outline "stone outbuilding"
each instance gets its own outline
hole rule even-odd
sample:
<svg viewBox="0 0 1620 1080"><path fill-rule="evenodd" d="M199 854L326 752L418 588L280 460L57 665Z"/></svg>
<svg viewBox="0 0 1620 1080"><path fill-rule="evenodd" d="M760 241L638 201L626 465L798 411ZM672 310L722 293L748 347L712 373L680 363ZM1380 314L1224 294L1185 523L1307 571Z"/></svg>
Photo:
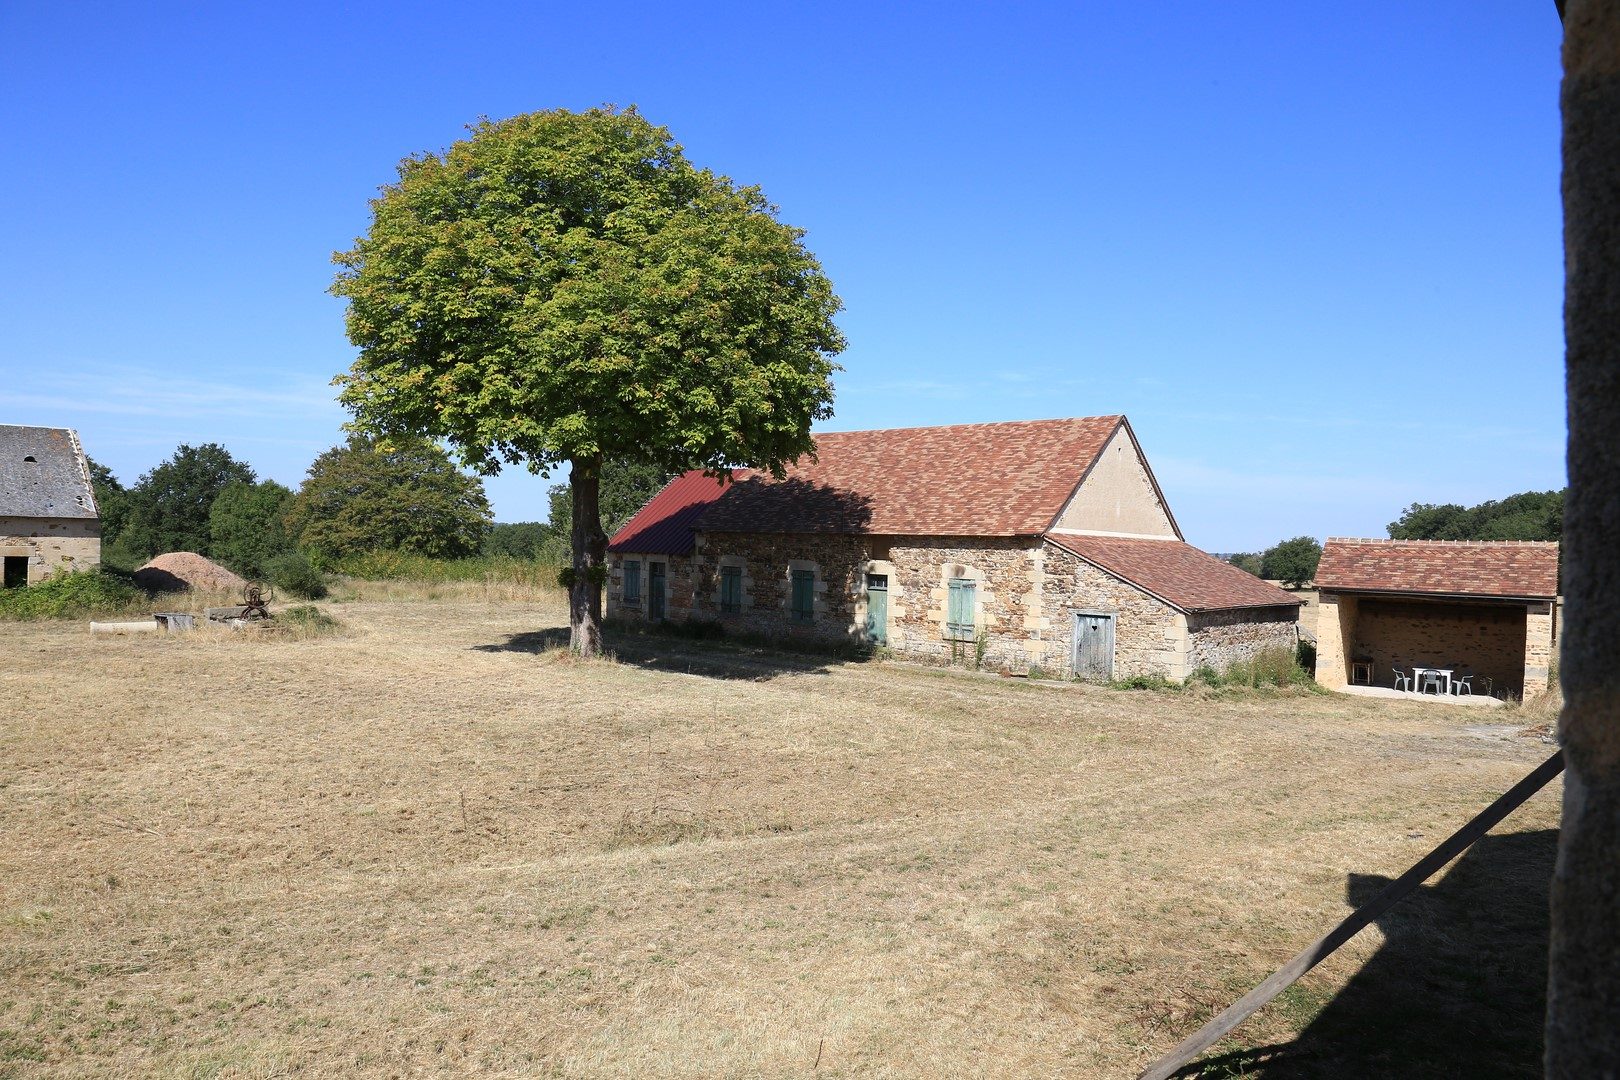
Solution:
<svg viewBox="0 0 1620 1080"><path fill-rule="evenodd" d="M1414 666L1463 670L1473 675L1472 691L1529 699L1547 690L1555 650L1559 549L1553 542L1456 542L1331 538L1326 542L1315 580L1319 592L1317 680L1333 690L1358 682L1393 687L1396 669L1409 673Z"/></svg>
<svg viewBox="0 0 1620 1080"><path fill-rule="evenodd" d="M67 429L0 424L0 587L12 588L39 582L58 571L92 568L100 563L100 526L88 463L76 432Z"/></svg>
<svg viewBox="0 0 1620 1080"><path fill-rule="evenodd" d="M818 434L815 455L796 462L782 479L739 469L728 480L690 472L669 483L610 540L607 613L621 619L703 619L761 637L866 643L916 659L1105 679L1152 675L1179 681L1203 665L1220 669L1269 649L1295 649L1298 599L1186 543L1125 417L1101 417Z"/></svg>

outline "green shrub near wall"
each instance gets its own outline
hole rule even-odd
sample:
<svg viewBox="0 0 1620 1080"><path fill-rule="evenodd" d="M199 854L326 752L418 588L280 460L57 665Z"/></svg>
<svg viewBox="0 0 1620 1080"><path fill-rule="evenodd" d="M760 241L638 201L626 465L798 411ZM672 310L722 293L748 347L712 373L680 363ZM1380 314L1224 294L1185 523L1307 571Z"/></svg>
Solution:
<svg viewBox="0 0 1620 1080"><path fill-rule="evenodd" d="M91 570L57 574L42 582L21 588L0 590L0 618L21 620L76 617L124 610L144 599L144 594L122 575L114 571L98 568Z"/></svg>

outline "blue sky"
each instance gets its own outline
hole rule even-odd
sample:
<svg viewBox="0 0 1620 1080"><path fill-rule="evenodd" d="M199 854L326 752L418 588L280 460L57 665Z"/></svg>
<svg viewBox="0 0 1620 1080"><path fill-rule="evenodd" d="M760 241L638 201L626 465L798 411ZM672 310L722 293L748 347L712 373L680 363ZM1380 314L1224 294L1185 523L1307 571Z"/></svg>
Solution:
<svg viewBox="0 0 1620 1080"><path fill-rule="evenodd" d="M183 442L220 441L264 475L295 486L313 456L342 437L329 379L352 362L328 259L367 226L367 200L408 153L447 146L477 116L630 102L671 130L696 162L762 187L819 256L847 306L835 429L1127 412L1190 541L1215 551L1254 549L1291 535L1375 535L1411 501L1474 501L1564 484L1556 15L1550 2L1116 3L1051 5L410 5L11 4L0 6L0 126L9 136L0 190L0 421L76 426L93 454L129 483ZM544 517L546 481L515 471L487 484L500 520Z"/></svg>

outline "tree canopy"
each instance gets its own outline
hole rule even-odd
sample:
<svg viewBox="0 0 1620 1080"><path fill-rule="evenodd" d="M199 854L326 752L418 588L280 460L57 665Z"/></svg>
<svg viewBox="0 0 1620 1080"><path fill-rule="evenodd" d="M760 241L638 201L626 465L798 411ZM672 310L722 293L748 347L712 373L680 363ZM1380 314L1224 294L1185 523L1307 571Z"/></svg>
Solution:
<svg viewBox="0 0 1620 1080"><path fill-rule="evenodd" d="M1300 536L1281 542L1266 550L1261 557L1261 576L1270 580L1279 580L1288 585L1298 588L1309 584L1315 576L1322 552L1321 544L1311 536Z"/></svg>
<svg viewBox="0 0 1620 1080"><path fill-rule="evenodd" d="M169 551L209 552L211 537L209 522L214 500L231 483L255 483L254 471L217 444L209 443L199 446L181 445L170 459L142 475L124 495L125 519L116 539L120 546L141 560Z"/></svg>
<svg viewBox="0 0 1620 1080"><path fill-rule="evenodd" d="M239 573L252 578L266 578L275 559L292 551L293 545L285 527L284 518L294 494L290 489L272 480L255 483L235 482L224 488L214 500L209 517L210 544L208 554Z"/></svg>
<svg viewBox="0 0 1620 1080"><path fill-rule="evenodd" d="M1562 536L1564 491L1524 492L1470 507L1457 504L1412 504L1387 528L1390 539L1435 540L1514 540L1559 541Z"/></svg>
<svg viewBox="0 0 1620 1080"><path fill-rule="evenodd" d="M651 124L634 109L555 110L478 123L447 151L409 157L372 205L371 229L335 259L341 267L331 291L348 301L347 330L361 355L337 383L357 429L376 434L413 433L449 440L465 463L487 474L520 462L539 474L569 462L573 505L571 621L576 649L596 652L605 541L596 504L600 465L607 460L635 461L665 472L746 466L776 471L813 448L810 424L831 414L833 359L845 342L832 320L841 305L798 230L781 222L761 191L692 165L666 129Z"/></svg>
<svg viewBox="0 0 1620 1080"><path fill-rule="evenodd" d="M316 459L286 513L286 527L299 546L330 559L377 550L393 550L434 557L462 557L477 554L492 516L480 479L461 472L443 449L429 440L400 434L383 439L354 434L345 445L328 450Z"/></svg>

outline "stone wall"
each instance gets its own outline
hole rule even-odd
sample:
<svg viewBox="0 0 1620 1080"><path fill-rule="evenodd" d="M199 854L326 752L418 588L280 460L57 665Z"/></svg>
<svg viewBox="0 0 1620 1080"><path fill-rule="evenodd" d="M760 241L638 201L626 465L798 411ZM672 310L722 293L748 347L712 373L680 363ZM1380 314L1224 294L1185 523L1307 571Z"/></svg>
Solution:
<svg viewBox="0 0 1620 1080"><path fill-rule="evenodd" d="M0 556L28 558L28 583L35 584L55 573L87 569L100 565L100 521L93 519L52 519L0 517Z"/></svg>
<svg viewBox="0 0 1620 1080"><path fill-rule="evenodd" d="M606 603L609 616L646 618L648 562L667 564L668 619L713 619L737 632L772 638L806 638L838 643L866 641L866 575L883 574L888 578L887 646L907 659L1022 671L1037 667L1061 677L1071 674L1075 615L1082 613L1114 615L1114 677L1157 676L1179 681L1202 662L1220 668L1270 646L1294 647L1293 609L1267 609L1201 616L1189 618L1162 601L1058 548L1038 540L988 537L928 537L702 532L690 558L610 553ZM971 637L953 641L946 628L950 580L960 578L975 581L974 631ZM806 624L791 617L791 579L795 568L814 572L814 619ZM720 567L737 566L742 573L743 610L723 613L720 604ZM642 561L642 602L627 606L622 598L623 562L631 557Z"/></svg>
<svg viewBox="0 0 1620 1080"><path fill-rule="evenodd" d="M1322 591L1319 596L1316 626L1317 646L1316 681L1328 689L1340 689L1347 685L1349 676L1349 658L1345 645L1347 641L1353 642L1357 608L1357 597Z"/></svg>
<svg viewBox="0 0 1620 1080"><path fill-rule="evenodd" d="M699 534L694 559L695 599L692 610L693 617L717 620L732 629L768 637L809 638L832 642L856 640L864 620L864 570L870 538L835 534L761 534L708 532ZM791 617L792 571L799 568L814 572L813 620L804 623ZM740 612L728 613L720 611L720 571L721 565L738 565L743 571L744 601Z"/></svg>
<svg viewBox="0 0 1620 1080"><path fill-rule="evenodd" d="M981 662L987 667L1023 670L1042 661L1040 580L1042 544L1011 538L973 537L876 537L871 554L890 568L889 646L911 658L944 664ZM949 581L958 578L975 581L976 601L974 639L965 641L950 640L946 633Z"/></svg>
<svg viewBox="0 0 1620 1080"><path fill-rule="evenodd" d="M1527 606L1522 697L1527 700L1545 692L1548 688L1557 647L1556 640L1555 615L1552 603L1538 603Z"/></svg>
<svg viewBox="0 0 1620 1080"><path fill-rule="evenodd" d="M1075 614L1083 613L1114 615L1115 651L1113 677L1156 676L1179 681L1189 673L1186 662L1187 618L1168 605L1055 546L1045 545L1041 611L1043 618L1043 667L1067 675L1072 673Z"/></svg>
<svg viewBox="0 0 1620 1080"><path fill-rule="evenodd" d="M608 557L608 577L604 594L604 612L607 617L634 620L648 619L650 585L649 563L662 563L665 568L665 618L674 622L690 617L695 591L695 570L693 557L638 553L610 553ZM627 559L640 562L640 598L635 603L625 603L623 596L624 563Z"/></svg>
<svg viewBox="0 0 1620 1080"><path fill-rule="evenodd" d="M1188 616L1188 644L1187 665L1190 672L1206 665L1222 673L1234 663L1249 661L1263 651L1282 649L1293 657L1299 636L1296 608L1287 607L1235 611L1197 613Z"/></svg>

